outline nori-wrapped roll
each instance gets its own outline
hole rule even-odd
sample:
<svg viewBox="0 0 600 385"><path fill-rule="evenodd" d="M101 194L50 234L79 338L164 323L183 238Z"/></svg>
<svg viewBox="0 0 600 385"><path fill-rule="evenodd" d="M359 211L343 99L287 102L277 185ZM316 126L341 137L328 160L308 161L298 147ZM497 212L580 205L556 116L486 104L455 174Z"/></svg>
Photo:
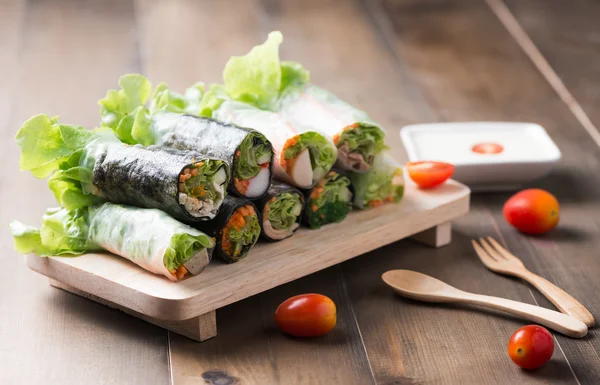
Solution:
<svg viewBox="0 0 600 385"><path fill-rule="evenodd" d="M225 199L216 217L212 221L198 223L193 226L215 238L216 245L213 251L214 255L229 263L237 262L246 256L256 242L260 234L260 226L256 208L252 202L244 199L228 195Z"/></svg>
<svg viewBox="0 0 600 385"><path fill-rule="evenodd" d="M207 118L171 113L155 114L153 119L154 129L160 136L159 144L177 149L196 151L205 156L225 160L229 165L233 175L230 182L229 191L239 196L254 200L264 196L271 181L273 153L271 144L262 134L257 131Z"/></svg>
<svg viewBox="0 0 600 385"><path fill-rule="evenodd" d="M186 223L193 223L214 218L224 198L229 177L229 168L223 160L201 158L194 152L126 145L117 140L110 131L89 131L79 126L63 125L45 115L38 115L26 121L17 134L17 141L22 148L21 168L29 170L37 177L44 178L51 174L49 185L61 206L71 210L106 201L147 208L157 208Z"/></svg>
<svg viewBox="0 0 600 385"><path fill-rule="evenodd" d="M349 175L345 172L338 169L332 169L316 186L309 190L304 190L305 198L306 201L303 218L303 223L312 229L317 229L324 225L332 223L341 222L348 214L352 209L352 204L354 192L352 184Z"/></svg>
<svg viewBox="0 0 600 385"><path fill-rule="evenodd" d="M259 212L259 217L262 231L261 236L268 241L277 241L285 239L293 235L300 224L304 205L304 195L296 188L281 182L273 181L265 197L257 201L256 205Z"/></svg>
<svg viewBox="0 0 600 385"><path fill-rule="evenodd" d="M210 119L183 114L193 111L197 113L193 106L198 103L203 91L203 85L196 85L188 90L185 95L179 95L169 90L165 84L159 84L150 96L151 83L141 75L129 74L121 77L119 83L122 89L108 91L106 97L100 101L103 127L110 128L122 142L134 144L166 146L182 150L196 151L204 157L220 159L226 161L231 171L230 192L248 199L258 199L266 193L271 180L273 157L273 147L264 135L257 131ZM150 105L146 109L145 104L150 99Z"/></svg>

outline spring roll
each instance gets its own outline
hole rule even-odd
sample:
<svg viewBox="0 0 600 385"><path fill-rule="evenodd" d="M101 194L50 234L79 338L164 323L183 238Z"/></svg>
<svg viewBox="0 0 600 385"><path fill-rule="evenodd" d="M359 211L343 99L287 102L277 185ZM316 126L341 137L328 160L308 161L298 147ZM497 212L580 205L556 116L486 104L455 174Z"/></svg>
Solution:
<svg viewBox="0 0 600 385"><path fill-rule="evenodd" d="M386 147L384 143L384 131L362 111L343 101L333 94L312 84L289 85L282 93L279 105L279 110L282 116L294 125L310 127L326 134L332 139L338 150L335 167L348 171L363 173L369 170L373 163L375 155L379 153ZM288 65L282 62L282 66Z"/></svg>
<svg viewBox="0 0 600 385"><path fill-rule="evenodd" d="M404 184L403 171L401 165L390 155L384 152L376 156L372 169L368 172L363 174L357 173L351 173L351 179L355 190L354 201L354 206L361 209L377 207L388 202L396 203L400 201L404 193Z"/></svg>
<svg viewBox="0 0 600 385"><path fill-rule="evenodd" d="M217 216L213 220L196 224L195 227L208 234L214 238L216 242L214 253L217 257L228 263L237 262L245 257L255 244L260 234L260 226L255 206L251 201L228 195L225 200Z"/></svg>
<svg viewBox="0 0 600 385"><path fill-rule="evenodd" d="M343 101L333 94L310 83L309 73L298 63L280 61L279 48L283 40L281 33L276 31L269 34L266 42L253 48L246 56L232 57L227 64L223 74L225 90L234 100L253 105L257 108L275 113L278 121L279 130L286 131L289 126L300 132L313 131L323 135L337 147L336 167L346 171L365 172L370 169L376 155L386 148L384 141L384 131L363 111ZM240 119L239 124L254 127Z"/></svg>
<svg viewBox="0 0 600 385"><path fill-rule="evenodd" d="M192 110L199 111L194 106L202 95L203 89L200 84L189 88L184 95L179 95L169 90L165 84L158 85L150 97L151 86L149 81L141 75L130 74L122 77L119 81L122 89L109 91L104 99L100 101L103 126L112 129L121 141L130 144L156 145L197 152L205 157L225 160L232 172L229 188L230 192L248 199L257 199L265 195L271 180L273 151L272 146L265 136L258 131L209 119L183 114ZM144 106L149 98L151 103L148 109Z"/></svg>
<svg viewBox="0 0 600 385"><path fill-rule="evenodd" d="M304 191L306 202L303 218L303 223L311 229L317 229L324 225L332 223L340 222L345 219L348 214L352 209L353 193L353 189L350 178L347 173L337 169L333 169L315 186L312 189Z"/></svg>
<svg viewBox="0 0 600 385"><path fill-rule="evenodd" d="M322 134L310 129L302 129L287 122L278 114L268 111L261 110L248 104L223 98L219 108L212 111L211 116L218 120L246 126L258 130L266 136L273 145L275 155L274 168L275 178L300 188L309 188L319 181L331 168L335 161L337 152L333 143ZM218 89L214 88L212 92L218 93ZM207 94L209 98L211 94Z"/></svg>
<svg viewBox="0 0 600 385"><path fill-rule="evenodd" d="M299 190L291 186L281 182L273 181L266 196L255 203L257 207L262 230L261 235L265 240L272 241L278 241L291 237L300 225L301 217L304 205L304 196Z"/></svg>
<svg viewBox="0 0 600 385"><path fill-rule="evenodd" d="M186 223L209 220L215 217L224 198L229 177L229 169L225 161L216 159L204 158L193 152L125 144L116 139L110 131L91 132L79 126L63 125L45 115L37 115L26 122L17 134L16 139L22 150L20 168L30 170L35 175L43 179L52 173L48 183L61 206L71 210L106 201L140 207L159 209Z"/></svg>
<svg viewBox="0 0 600 385"><path fill-rule="evenodd" d="M173 281L179 281L189 274L198 275L210 261L211 254L208 250L216 244L210 237L200 231L179 222L162 211L155 209L144 209L110 203L105 203L75 210L59 209L49 209L43 217L40 229L17 222L11 222L10 227L17 251L24 254L35 253L41 256L74 256L89 252L105 250L127 259L150 272L164 276Z"/></svg>

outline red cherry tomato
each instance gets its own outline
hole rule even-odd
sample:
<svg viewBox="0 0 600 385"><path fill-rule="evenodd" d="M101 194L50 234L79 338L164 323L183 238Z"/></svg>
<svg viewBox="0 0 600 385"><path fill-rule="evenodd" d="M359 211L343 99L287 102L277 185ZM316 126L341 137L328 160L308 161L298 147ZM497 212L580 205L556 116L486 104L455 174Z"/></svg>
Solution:
<svg viewBox="0 0 600 385"><path fill-rule="evenodd" d="M554 349L554 341L550 332L543 327L536 325L529 325L519 329L514 333L509 341L508 348L508 353L515 364L525 369L535 369L541 367L552 357Z"/></svg>
<svg viewBox="0 0 600 385"><path fill-rule="evenodd" d="M484 154L497 154L503 152L504 149L502 145L495 143L479 143L481 144L477 144L472 147L472 151L477 153Z"/></svg>
<svg viewBox="0 0 600 385"><path fill-rule="evenodd" d="M448 163L429 161L421 161L417 162L411 162L407 163L407 170L410 177L420 188L429 188L437 186L443 183L453 175L455 169L454 165Z"/></svg>
<svg viewBox="0 0 600 385"><path fill-rule="evenodd" d="M333 329L336 324L336 307L333 301L328 297L318 294L305 294L292 297L282 303L277 309L275 313L275 321L280 329L285 333L299 337L311 337L324 335Z"/></svg>
<svg viewBox="0 0 600 385"><path fill-rule="evenodd" d="M512 225L520 231L527 234L542 234L554 228L558 224L560 215L559 204L556 198L551 194L546 191L539 189L528 189L520 192L511 197L504 205L503 212L505 219Z"/></svg>

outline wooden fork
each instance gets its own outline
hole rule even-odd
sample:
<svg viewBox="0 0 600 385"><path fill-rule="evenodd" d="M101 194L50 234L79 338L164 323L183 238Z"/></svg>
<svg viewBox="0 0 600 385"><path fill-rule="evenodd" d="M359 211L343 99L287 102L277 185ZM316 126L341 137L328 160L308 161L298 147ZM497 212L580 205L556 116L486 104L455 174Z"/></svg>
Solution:
<svg viewBox="0 0 600 385"><path fill-rule="evenodd" d="M473 247L483 264L490 270L500 274L515 276L527 281L535 287L557 307L561 312L579 319L589 327L594 326L594 318L590 312L580 303L574 298L547 280L529 271L524 265L520 259L512 254L491 237L487 237L487 241L481 237L478 244L476 240L472 240Z"/></svg>

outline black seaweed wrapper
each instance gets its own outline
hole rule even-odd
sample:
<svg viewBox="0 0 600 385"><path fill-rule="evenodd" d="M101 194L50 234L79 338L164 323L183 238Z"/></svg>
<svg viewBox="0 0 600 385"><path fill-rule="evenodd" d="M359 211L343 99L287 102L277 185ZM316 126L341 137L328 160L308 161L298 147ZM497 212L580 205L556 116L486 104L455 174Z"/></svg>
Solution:
<svg viewBox="0 0 600 385"><path fill-rule="evenodd" d="M167 114L155 117L154 122L161 131L169 132L169 135L164 137L161 144L175 149L196 151L209 158L216 158L226 161L231 171L231 177L229 187L230 192L243 198L248 199L236 190L233 183L236 151L246 136L255 130L222 122L209 118L184 115ZM272 159L269 165L270 175L272 175ZM251 199L253 200L260 199L262 196Z"/></svg>
<svg viewBox="0 0 600 385"><path fill-rule="evenodd" d="M258 209L261 228L261 235L265 240L272 241L279 241L282 239L274 239L269 237L264 230L263 226L264 214L264 210L267 204L271 199L276 197L286 192L299 195L304 211L305 199L303 193L298 189L285 183L277 181L272 181L266 196L255 202ZM300 222L302 215L298 217L297 223L301 223ZM294 234L292 233L290 236Z"/></svg>
<svg viewBox="0 0 600 385"><path fill-rule="evenodd" d="M178 192L179 178L181 171L192 163L192 159L199 161L203 160L202 156L194 152L152 147L144 147L140 145L130 146L125 145L111 147L96 159L93 172L93 183L100 191L106 199L112 202L147 208L155 208L164 211L180 221L190 224L208 220L208 217L195 217L188 213L178 200Z"/></svg>
<svg viewBox="0 0 600 385"><path fill-rule="evenodd" d="M317 187L317 184L310 189L301 189L304 195L305 199L305 206L303 212L302 219L302 223L308 225L309 221L308 219L311 213L310 208L308 202L313 189ZM353 196L355 195L354 187L351 180L349 173L340 169L336 168L332 168L329 172L335 172L343 176L347 177L350 182L349 188Z"/></svg>
<svg viewBox="0 0 600 385"><path fill-rule="evenodd" d="M215 247L212 255L217 257L229 263L236 262L244 258L254 245L245 246L239 256L234 257L225 252L222 248L222 239L223 231L232 216L239 207L247 205L251 205L256 211L256 207L251 201L237 197L227 195L224 200L215 218L209 221L196 223L194 227L214 238L216 243Z"/></svg>

